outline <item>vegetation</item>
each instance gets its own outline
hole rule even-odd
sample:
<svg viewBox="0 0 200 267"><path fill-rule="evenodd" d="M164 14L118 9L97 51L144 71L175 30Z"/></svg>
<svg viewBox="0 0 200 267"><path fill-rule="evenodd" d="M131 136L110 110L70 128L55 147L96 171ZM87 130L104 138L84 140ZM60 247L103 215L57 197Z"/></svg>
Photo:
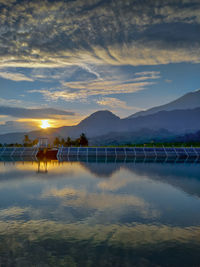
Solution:
<svg viewBox="0 0 200 267"><path fill-rule="evenodd" d="M68 147L66 146L88 146L89 143L87 138L85 134L83 132L78 139L72 140L69 136L65 141L62 137L62 139L59 139L57 136L54 140L53 145L56 146L60 146L60 145Z"/></svg>
<svg viewBox="0 0 200 267"><path fill-rule="evenodd" d="M164 147L162 146L167 147L192 147L190 146L196 147L200 147L200 142L184 142L186 143L182 142L159 142L153 143L155 142L149 142L151 143L131 144L126 144L123 146L138 147Z"/></svg>
<svg viewBox="0 0 200 267"><path fill-rule="evenodd" d="M114 140L101 145L94 145L95 147L97 146L112 147L122 147L126 146L131 147L163 147L161 146L170 147L192 147L190 146L196 147L200 147L200 131L196 132L198 133L188 134L181 136L172 137L168 139L166 138L160 139L156 139L149 141L145 142L141 140L142 141L134 142L120 142L119 144L118 140ZM83 133L82 133L79 138L78 138L74 140L69 137L65 138L67 139L57 137L54 139L53 144L55 146L63 146L67 147L72 146L88 146L89 144L88 140L85 134ZM4 144L0 144L0 147L4 146L11 147L31 147L37 144L39 139L31 140L28 135L24 135L24 137L23 144L16 143Z"/></svg>
<svg viewBox="0 0 200 267"><path fill-rule="evenodd" d="M24 135L23 146L26 147L31 147L35 145L37 145L38 141L38 139L36 139L32 141L29 137L28 135Z"/></svg>
<svg viewBox="0 0 200 267"><path fill-rule="evenodd" d="M67 139L56 137L53 142L53 145L58 147L59 146L88 146L89 143L87 138L85 134L83 132L78 139L73 140L69 137L67 137ZM38 139L32 140L31 140L28 135L24 135L23 144L16 143L4 144L4 145L0 143L0 147L4 146L9 147L31 147L38 144Z"/></svg>

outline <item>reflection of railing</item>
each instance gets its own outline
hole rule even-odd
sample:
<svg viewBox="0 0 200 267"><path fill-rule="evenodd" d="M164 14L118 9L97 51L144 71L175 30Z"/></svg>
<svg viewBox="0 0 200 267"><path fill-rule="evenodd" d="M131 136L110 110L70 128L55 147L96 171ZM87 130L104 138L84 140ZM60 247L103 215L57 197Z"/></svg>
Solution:
<svg viewBox="0 0 200 267"><path fill-rule="evenodd" d="M159 163L200 163L200 158L198 157L190 157L186 158L174 157L135 157L136 156L130 157L92 157L84 156L86 157L80 156L66 156L68 157L63 157L58 160L61 162L66 162L64 161L73 162L87 162L106 163L130 163L143 162L150 163L152 162Z"/></svg>
<svg viewBox="0 0 200 267"><path fill-rule="evenodd" d="M90 156L76 156L72 155L70 156L60 157L58 161L52 160L47 161L43 160L38 160L38 158L36 157L0 157L0 162L5 162L3 163L10 162L37 162L38 166L38 170L36 171L39 173L47 173L48 171L47 167L48 163L50 164L59 163L67 161L68 162L85 162L106 163L135 163L139 162L148 163L180 163L200 163L200 157L189 157L185 158L177 157L147 157L127 156L129 157L124 156L120 157L116 156L100 156L96 157Z"/></svg>
<svg viewBox="0 0 200 267"><path fill-rule="evenodd" d="M83 157L81 156L87 157L85 156L92 157L132 157L163 158L161 157L168 158L175 158L177 157L182 158L195 157L200 157L200 148L196 148L192 147L191 148L179 147L178 148L172 147L150 147L152 148L144 147L116 147L112 148L104 147L61 147L59 150L57 155L58 159L65 157Z"/></svg>

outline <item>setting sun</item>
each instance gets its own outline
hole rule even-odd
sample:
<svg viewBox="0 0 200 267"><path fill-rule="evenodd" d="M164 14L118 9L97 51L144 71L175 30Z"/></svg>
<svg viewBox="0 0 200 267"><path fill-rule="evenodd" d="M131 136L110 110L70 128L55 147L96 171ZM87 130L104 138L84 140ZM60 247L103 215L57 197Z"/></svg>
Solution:
<svg viewBox="0 0 200 267"><path fill-rule="evenodd" d="M40 127L44 129L51 127L50 126L49 122L47 121L49 120L42 120L41 123Z"/></svg>

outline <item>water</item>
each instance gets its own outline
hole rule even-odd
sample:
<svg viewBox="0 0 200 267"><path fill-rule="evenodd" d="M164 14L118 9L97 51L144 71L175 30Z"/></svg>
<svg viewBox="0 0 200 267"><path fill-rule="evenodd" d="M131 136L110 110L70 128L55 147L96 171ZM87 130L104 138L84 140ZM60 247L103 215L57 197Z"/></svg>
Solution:
<svg viewBox="0 0 200 267"><path fill-rule="evenodd" d="M64 162L60 163L56 161L47 163L27 162L0 162L0 266L93 266L200 266L200 163L126 163Z"/></svg>

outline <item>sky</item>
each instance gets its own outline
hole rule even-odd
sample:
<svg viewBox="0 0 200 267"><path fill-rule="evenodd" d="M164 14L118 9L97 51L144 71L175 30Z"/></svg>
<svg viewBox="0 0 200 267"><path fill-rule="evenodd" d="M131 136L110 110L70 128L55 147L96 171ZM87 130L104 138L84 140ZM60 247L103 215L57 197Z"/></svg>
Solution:
<svg viewBox="0 0 200 267"><path fill-rule="evenodd" d="M81 119L98 110L110 110L122 118L139 111L170 102L186 93L200 89L200 0L73 0L62 0L58 1L48 0L39 1L17 0L0 0L0 133L27 131L40 128L41 120L48 120L50 126L54 127L77 124Z"/></svg>

